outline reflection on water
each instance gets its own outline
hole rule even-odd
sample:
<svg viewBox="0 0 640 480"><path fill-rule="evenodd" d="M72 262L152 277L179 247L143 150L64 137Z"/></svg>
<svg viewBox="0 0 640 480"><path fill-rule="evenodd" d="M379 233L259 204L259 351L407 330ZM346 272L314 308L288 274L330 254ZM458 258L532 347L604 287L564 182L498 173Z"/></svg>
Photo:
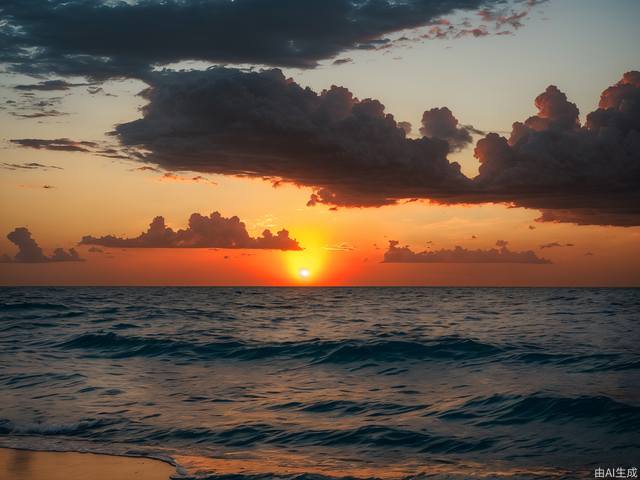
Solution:
<svg viewBox="0 0 640 480"><path fill-rule="evenodd" d="M292 288L30 288L0 290L0 444L170 455L192 473L272 476L302 474L394 478L425 472L440 478L575 478L592 473L594 465L628 466L638 455L637 431L640 426L640 354L637 348L640 290L628 289Z"/></svg>

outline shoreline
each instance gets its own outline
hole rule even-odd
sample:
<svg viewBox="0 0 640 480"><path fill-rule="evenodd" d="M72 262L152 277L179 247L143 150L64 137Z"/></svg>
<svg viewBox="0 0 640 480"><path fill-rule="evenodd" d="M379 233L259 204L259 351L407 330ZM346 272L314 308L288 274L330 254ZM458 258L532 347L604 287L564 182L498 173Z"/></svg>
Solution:
<svg viewBox="0 0 640 480"><path fill-rule="evenodd" d="M136 480L169 480L171 476L176 473L176 468L169 463L161 460L143 457L64 451L43 451L0 447L0 480L18 479L23 480Z"/></svg>

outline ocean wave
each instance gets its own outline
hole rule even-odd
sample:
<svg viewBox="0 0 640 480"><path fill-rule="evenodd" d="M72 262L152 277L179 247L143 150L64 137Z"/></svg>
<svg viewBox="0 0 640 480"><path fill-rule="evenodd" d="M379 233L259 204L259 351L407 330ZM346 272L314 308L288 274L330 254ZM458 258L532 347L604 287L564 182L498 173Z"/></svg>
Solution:
<svg viewBox="0 0 640 480"><path fill-rule="evenodd" d="M348 363L366 360L393 361L430 359L461 360L478 358L496 355L504 352L506 348L461 337L442 337L423 343L410 341L392 340L366 341L351 340L323 341L316 340L267 344L252 344L229 340L202 344L160 338L129 336L108 332L84 334L62 343L57 346L67 349L86 349L111 358L119 358L137 356L183 356L196 355L200 358L221 358L245 360L255 360L278 357L291 358L309 358L312 363Z"/></svg>
<svg viewBox="0 0 640 480"><path fill-rule="evenodd" d="M96 431L122 422L122 419L95 419L91 418L69 423L32 423L20 425L5 419L0 419L0 434L7 435L32 435L55 436L90 436L97 433Z"/></svg>
<svg viewBox="0 0 640 480"><path fill-rule="evenodd" d="M146 438L156 441L179 440L187 440L194 443L203 443L220 444L226 447L252 447L258 445L268 445L294 447L369 447L413 449L423 453L467 453L489 449L495 442L492 438L477 439L453 437L428 433L424 431L417 431L380 425L370 425L348 429L320 430L309 429L303 430L290 430L267 424L245 424L222 430L215 430L203 427L173 429L149 433Z"/></svg>
<svg viewBox="0 0 640 480"><path fill-rule="evenodd" d="M268 408L275 410L291 410L310 413L331 413L339 415L358 415L362 414L371 417L403 414L425 409L429 406L424 404L412 405L405 405L388 402L362 402L346 400L326 400L322 401L308 403L300 402L291 402L274 405Z"/></svg>
<svg viewBox="0 0 640 480"><path fill-rule="evenodd" d="M472 399L461 406L436 414L440 418L446 420L468 421L478 426L487 427L502 425L518 425L532 422L553 423L564 423L578 421L585 421L594 422L621 433L636 431L640 426L640 407L623 403L605 396L590 396L568 397L540 394L526 395L495 395Z"/></svg>
<svg viewBox="0 0 640 480"><path fill-rule="evenodd" d="M61 304L50 303L34 302L22 302L18 303L6 303L0 304L0 312L9 311L34 310L66 310L69 308L65 305Z"/></svg>

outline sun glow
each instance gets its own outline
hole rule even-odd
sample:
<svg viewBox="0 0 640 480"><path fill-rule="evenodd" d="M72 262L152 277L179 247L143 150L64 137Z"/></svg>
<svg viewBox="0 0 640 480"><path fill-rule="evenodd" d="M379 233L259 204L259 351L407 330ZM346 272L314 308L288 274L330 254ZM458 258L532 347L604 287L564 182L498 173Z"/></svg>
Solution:
<svg viewBox="0 0 640 480"><path fill-rule="evenodd" d="M298 273L301 278L307 278L310 276L310 272L309 269L305 268L300 268Z"/></svg>
<svg viewBox="0 0 640 480"><path fill-rule="evenodd" d="M327 257L327 252L325 248L326 241L319 232L302 231L304 232L295 232L296 237L304 249L300 251L290 251L285 253L286 268L291 278L295 279L296 282L313 283L323 282L324 278L324 274Z"/></svg>

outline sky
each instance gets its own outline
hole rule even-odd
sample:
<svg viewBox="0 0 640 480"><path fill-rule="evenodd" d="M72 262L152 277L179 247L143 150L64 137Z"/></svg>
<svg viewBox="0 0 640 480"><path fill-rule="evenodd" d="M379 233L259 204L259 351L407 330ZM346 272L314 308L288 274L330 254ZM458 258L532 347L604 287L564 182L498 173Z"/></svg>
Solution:
<svg viewBox="0 0 640 480"><path fill-rule="evenodd" d="M636 0L442 0L370 1L200 0L188 2L146 0L137 2L9 0L0 12L0 285L299 285L640 286L640 58L638 54L640 5Z"/></svg>

